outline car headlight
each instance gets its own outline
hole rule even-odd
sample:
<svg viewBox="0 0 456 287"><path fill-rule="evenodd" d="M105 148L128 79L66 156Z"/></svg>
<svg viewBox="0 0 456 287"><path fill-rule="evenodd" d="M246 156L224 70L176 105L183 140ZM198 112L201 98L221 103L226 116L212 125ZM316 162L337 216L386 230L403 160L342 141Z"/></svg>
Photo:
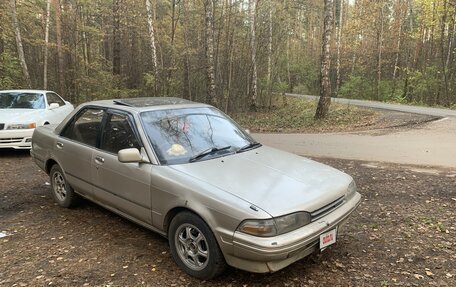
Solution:
<svg viewBox="0 0 456 287"><path fill-rule="evenodd" d="M9 130L24 129L31 129L36 128L36 123L28 123L26 124L8 124L7 128L5 129Z"/></svg>
<svg viewBox="0 0 456 287"><path fill-rule="evenodd" d="M354 180L352 180L347 189L347 192L345 197L348 198L349 198L355 194L357 190L356 184Z"/></svg>
<svg viewBox="0 0 456 287"><path fill-rule="evenodd" d="M256 236L265 237L269 237L278 235L292 231L308 224L311 222L311 217L309 213L305 212L298 212L295 213L279 217L269 219L257 220L246 220L242 222L238 228L238 231L252 235Z"/></svg>

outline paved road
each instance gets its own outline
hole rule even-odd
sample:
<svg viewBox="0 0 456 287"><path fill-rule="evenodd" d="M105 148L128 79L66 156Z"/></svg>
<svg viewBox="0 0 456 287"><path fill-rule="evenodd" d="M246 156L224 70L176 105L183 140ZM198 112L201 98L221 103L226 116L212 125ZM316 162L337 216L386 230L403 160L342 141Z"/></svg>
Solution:
<svg viewBox="0 0 456 287"><path fill-rule="evenodd" d="M332 98L332 101L343 104L353 105L357 106L396 111L410 113L421 114L442 117L456 117L456 110L426 107L412 106L408 105L394 104L372 101L338 98ZM304 95L287 93L288 96L301 97L306 98L312 100L317 100L320 96Z"/></svg>
<svg viewBox="0 0 456 287"><path fill-rule="evenodd" d="M373 131L346 133L312 134L253 134L255 138L262 143L274 147L301 155L347 159L387 162L418 165L438 166L456 169L456 117L448 117L425 125L416 129L383 132Z"/></svg>

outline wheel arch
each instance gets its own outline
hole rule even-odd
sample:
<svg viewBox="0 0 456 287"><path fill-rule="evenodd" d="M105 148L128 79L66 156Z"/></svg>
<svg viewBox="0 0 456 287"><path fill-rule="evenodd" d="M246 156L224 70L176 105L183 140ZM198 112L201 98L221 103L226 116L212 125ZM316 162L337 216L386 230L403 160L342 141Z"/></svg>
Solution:
<svg viewBox="0 0 456 287"><path fill-rule="evenodd" d="M52 166L56 164L60 166L60 168L62 168L58 162L52 158L49 158L46 162L45 166L45 170L47 174L50 174L50 169L51 171Z"/></svg>
<svg viewBox="0 0 456 287"><path fill-rule="evenodd" d="M199 214L193 210L187 207L181 206L177 206L168 211L164 218L163 223L163 230L166 234L168 237L169 227L173 218L178 214L182 212L187 211L194 214L202 219L209 227L212 230L207 221Z"/></svg>

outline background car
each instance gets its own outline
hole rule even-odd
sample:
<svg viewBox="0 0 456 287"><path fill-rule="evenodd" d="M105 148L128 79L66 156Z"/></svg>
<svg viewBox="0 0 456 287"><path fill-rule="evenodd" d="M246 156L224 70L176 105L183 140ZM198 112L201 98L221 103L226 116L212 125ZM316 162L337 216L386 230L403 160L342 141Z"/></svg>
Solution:
<svg viewBox="0 0 456 287"><path fill-rule="evenodd" d="M139 98L135 99L97 101L81 105L56 128L46 126L35 129L31 154L38 166L49 174L54 198L63 207L75 207L81 195L117 213L168 238L174 260L187 274L207 280L221 274L227 264L246 271L263 273L277 271L317 250L322 250L335 243L342 224L358 205L361 197L352 178L341 171L305 158L261 145L226 115L212 106L174 98Z"/></svg>
<svg viewBox="0 0 456 287"><path fill-rule="evenodd" d="M33 132L36 127L51 124L59 124L74 108L71 103L62 99L59 95L52 91L36 90L5 90L0 92L0 148L31 149L31 141Z"/></svg>

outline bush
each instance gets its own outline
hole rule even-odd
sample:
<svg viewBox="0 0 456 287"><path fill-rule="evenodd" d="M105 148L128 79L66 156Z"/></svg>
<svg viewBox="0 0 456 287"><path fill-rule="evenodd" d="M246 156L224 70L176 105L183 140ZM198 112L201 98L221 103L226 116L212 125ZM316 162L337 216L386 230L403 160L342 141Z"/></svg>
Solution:
<svg viewBox="0 0 456 287"><path fill-rule="evenodd" d="M437 67L432 66L430 67L426 67L423 72L417 70L409 72L409 100L412 102L424 103L433 104L440 104L438 98L439 94L440 82L440 73Z"/></svg>
<svg viewBox="0 0 456 287"><path fill-rule="evenodd" d="M352 75L348 80L343 83L338 93L339 97L353 99L372 99L374 91L373 88L373 82L368 79L360 76L356 76Z"/></svg>

